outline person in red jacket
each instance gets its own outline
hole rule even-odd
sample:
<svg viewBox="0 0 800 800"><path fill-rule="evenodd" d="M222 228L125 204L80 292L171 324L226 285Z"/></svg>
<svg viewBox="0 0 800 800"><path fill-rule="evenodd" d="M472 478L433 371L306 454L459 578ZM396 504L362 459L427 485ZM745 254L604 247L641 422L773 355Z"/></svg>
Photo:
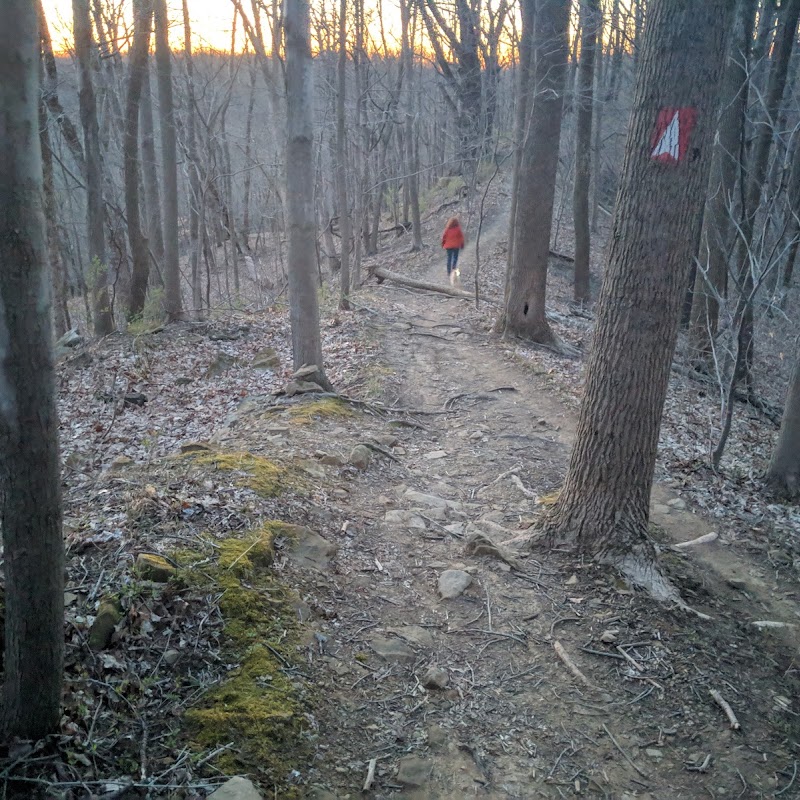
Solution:
<svg viewBox="0 0 800 800"><path fill-rule="evenodd" d="M459 274L457 267L458 258L460 250L464 248L465 244L465 239L464 234L457 217L453 217L448 220L442 236L442 247L447 251L447 272L452 284L457 277Z"/></svg>

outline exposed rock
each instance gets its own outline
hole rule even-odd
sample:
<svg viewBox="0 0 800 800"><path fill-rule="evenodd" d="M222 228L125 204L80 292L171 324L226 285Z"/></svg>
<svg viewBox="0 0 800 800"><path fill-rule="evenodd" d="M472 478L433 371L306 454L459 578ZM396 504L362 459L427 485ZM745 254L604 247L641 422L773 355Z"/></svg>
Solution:
<svg viewBox="0 0 800 800"><path fill-rule="evenodd" d="M120 455L115 458L111 463L109 467L110 470L119 470L134 463L132 459L128 456Z"/></svg>
<svg viewBox="0 0 800 800"><path fill-rule="evenodd" d="M323 572L338 549L336 546L307 527L291 525L286 527L290 541L289 550L289 559L294 565L302 568L309 567Z"/></svg>
<svg viewBox="0 0 800 800"><path fill-rule="evenodd" d="M349 463L353 466L360 470L366 470L370 464L371 458L371 452L369 448L364 445L357 445L352 450L349 457Z"/></svg>
<svg viewBox="0 0 800 800"><path fill-rule="evenodd" d="M372 437L377 444L390 448L395 447L399 442L398 437L392 434L377 434Z"/></svg>
<svg viewBox="0 0 800 800"><path fill-rule="evenodd" d="M68 331L55 342L55 347L74 348L80 345L83 341L83 337L78 333L77 329L73 329Z"/></svg>
<svg viewBox="0 0 800 800"><path fill-rule="evenodd" d="M376 635L371 638L368 643L375 653L387 661L402 663L413 663L417 657L415 652L406 643L399 639L394 639Z"/></svg>
<svg viewBox="0 0 800 800"><path fill-rule="evenodd" d="M183 454L191 453L212 451L213 447L207 442L195 441L197 442L186 442L180 446L180 452Z"/></svg>
<svg viewBox="0 0 800 800"><path fill-rule="evenodd" d="M688 507L686 501L681 498L675 498L670 500L669 500L667 504L670 508L678 510L684 510Z"/></svg>
<svg viewBox="0 0 800 800"><path fill-rule="evenodd" d="M446 509L452 505L450 502L443 498L409 489L405 492L404 496L407 500L416 505L426 506L432 508L437 508Z"/></svg>
<svg viewBox="0 0 800 800"><path fill-rule="evenodd" d="M618 629L608 629L602 632L600 637L600 641L604 643L609 644L617 641L618 635Z"/></svg>
<svg viewBox="0 0 800 800"><path fill-rule="evenodd" d="M308 381L296 381L294 380L289 382L283 390L283 394L287 397L292 397L299 394L310 393L318 393L322 391L322 388L316 383Z"/></svg>
<svg viewBox="0 0 800 800"><path fill-rule="evenodd" d="M91 649L97 651L105 649L109 644L115 628L123 618L123 613L118 598L107 598L101 601L95 619L90 628L88 636L88 642Z"/></svg>
<svg viewBox="0 0 800 800"><path fill-rule="evenodd" d="M409 756L400 760L397 781L405 786L417 787L421 786L427 782L430 776L432 769L432 765L428 760L413 756Z"/></svg>
<svg viewBox="0 0 800 800"><path fill-rule="evenodd" d="M204 374L204 378L213 378L218 377L237 365L237 359L227 353L220 351L211 363L207 368Z"/></svg>
<svg viewBox="0 0 800 800"><path fill-rule="evenodd" d="M175 384L178 386L185 386L190 384L194 382L194 378L187 376L178 376L175 380Z"/></svg>
<svg viewBox="0 0 800 800"><path fill-rule="evenodd" d="M670 508L666 505L658 503L655 503L652 508L654 514L663 516L670 513Z"/></svg>
<svg viewBox="0 0 800 800"><path fill-rule="evenodd" d="M384 522L387 526L400 527L408 529L413 529L424 530L426 527L426 521L419 515L409 511L392 509L388 511L384 514Z"/></svg>
<svg viewBox="0 0 800 800"><path fill-rule="evenodd" d="M450 569L441 573L438 580L438 587L439 593L443 599L451 599L460 596L472 582L472 577L467 573L462 570L454 570Z"/></svg>
<svg viewBox="0 0 800 800"><path fill-rule="evenodd" d="M314 454L319 460L321 464L331 466L342 466L347 462L344 458L338 455L321 452Z"/></svg>
<svg viewBox="0 0 800 800"><path fill-rule="evenodd" d="M421 675L420 680L422 684L426 689L439 690L444 689L449 682L449 674L447 670L436 665L432 665Z"/></svg>
<svg viewBox="0 0 800 800"><path fill-rule="evenodd" d="M132 406L143 407L147 402L147 398L142 392L131 392L124 395L123 402L123 406Z"/></svg>
<svg viewBox="0 0 800 800"><path fill-rule="evenodd" d="M424 458L428 460L436 460L444 458L448 455L447 451L443 450L435 450L437 451L432 451L425 454Z"/></svg>
<svg viewBox="0 0 800 800"><path fill-rule="evenodd" d="M418 646L426 648L433 648L435 643L432 633L427 629L417 625L409 625L397 628L393 628L392 631L407 641Z"/></svg>
<svg viewBox="0 0 800 800"><path fill-rule="evenodd" d="M176 664L180 657L180 652L174 649L170 649L164 652L163 657L164 662L169 666Z"/></svg>
<svg viewBox="0 0 800 800"><path fill-rule="evenodd" d="M293 373L292 377L297 380L301 380L316 374L319 370L319 367L316 365L304 365L297 370Z"/></svg>
<svg viewBox="0 0 800 800"><path fill-rule="evenodd" d="M255 354L251 363L251 368L258 370L277 370L280 366L280 358L273 347L268 347Z"/></svg>
<svg viewBox="0 0 800 800"><path fill-rule="evenodd" d="M446 730L440 726L432 723L428 728L426 733L429 747L433 750L439 750L444 748L448 741L448 734Z"/></svg>
<svg viewBox="0 0 800 800"><path fill-rule="evenodd" d="M238 776L230 779L210 795L208 800L265 800L261 794L250 780Z"/></svg>
<svg viewBox="0 0 800 800"><path fill-rule="evenodd" d="M135 568L143 579L159 583L164 583L169 581L172 576L176 574L177 569L164 558L155 554L145 553L141 553L136 557Z"/></svg>
<svg viewBox="0 0 800 800"><path fill-rule="evenodd" d="M308 475L318 480L323 480L328 476L323 466L318 461L304 460L299 463L300 468Z"/></svg>
<svg viewBox="0 0 800 800"><path fill-rule="evenodd" d="M655 760L661 760L663 757L663 750L656 748L646 748L645 752L647 756Z"/></svg>
<svg viewBox="0 0 800 800"><path fill-rule="evenodd" d="M569 579L565 582L565 585L569 586L573 586L578 584L579 580L576 574L573 573Z"/></svg>

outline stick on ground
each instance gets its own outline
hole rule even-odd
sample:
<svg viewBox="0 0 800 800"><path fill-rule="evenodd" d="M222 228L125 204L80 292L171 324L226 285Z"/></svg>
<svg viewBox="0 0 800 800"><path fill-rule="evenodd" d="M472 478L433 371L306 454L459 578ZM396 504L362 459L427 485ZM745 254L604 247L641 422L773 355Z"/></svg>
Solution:
<svg viewBox="0 0 800 800"><path fill-rule="evenodd" d="M729 721L731 730L740 730L741 726L731 706L722 696L718 690L710 690L710 693L715 702L720 706L725 713Z"/></svg>

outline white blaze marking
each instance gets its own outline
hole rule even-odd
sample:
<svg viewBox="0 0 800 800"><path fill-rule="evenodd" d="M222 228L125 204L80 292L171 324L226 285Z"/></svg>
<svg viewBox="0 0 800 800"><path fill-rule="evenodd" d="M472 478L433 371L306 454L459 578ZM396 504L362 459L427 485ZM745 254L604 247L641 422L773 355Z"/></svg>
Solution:
<svg viewBox="0 0 800 800"><path fill-rule="evenodd" d="M670 123L663 133L651 155L652 159L664 155L668 155L676 161L679 161L679 136L680 132L679 117L679 112L676 111Z"/></svg>

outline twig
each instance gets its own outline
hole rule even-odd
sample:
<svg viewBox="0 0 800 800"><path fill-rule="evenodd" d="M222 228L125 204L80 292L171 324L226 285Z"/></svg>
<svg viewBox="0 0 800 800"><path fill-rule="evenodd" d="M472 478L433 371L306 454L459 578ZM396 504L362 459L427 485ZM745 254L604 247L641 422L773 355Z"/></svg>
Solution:
<svg viewBox="0 0 800 800"><path fill-rule="evenodd" d="M520 478L515 474L511 474L511 480L523 494L527 497L531 499L537 499L536 493L524 486Z"/></svg>
<svg viewBox="0 0 800 800"><path fill-rule="evenodd" d="M700 765L688 765L685 767L687 771L704 772L707 770L711 762L711 754L707 754L703 761Z"/></svg>
<svg viewBox="0 0 800 800"><path fill-rule="evenodd" d="M618 645L616 649L630 665L635 669L640 672L644 672L645 668L637 661L624 650L622 646Z"/></svg>
<svg viewBox="0 0 800 800"><path fill-rule="evenodd" d="M638 767L619 744L604 722L602 726L616 748L630 765L634 768L636 772L645 778L649 778L648 774Z"/></svg>
<svg viewBox="0 0 800 800"><path fill-rule="evenodd" d="M688 541L676 543L672 547L679 550L690 548L694 546L709 543L716 540L718 536L717 532L713 532L699 536L694 539Z"/></svg>
<svg viewBox="0 0 800 800"><path fill-rule="evenodd" d="M377 453L399 464L402 464L401 460L395 456L387 450L377 445L367 441L363 441L358 443Z"/></svg>
<svg viewBox="0 0 800 800"><path fill-rule="evenodd" d="M779 796L783 794L789 790L793 785L795 781L797 775L798 769L798 762L794 760L793 769L793 773L789 782L782 790L775 792L774 796Z"/></svg>
<svg viewBox="0 0 800 800"><path fill-rule="evenodd" d="M731 706L722 696L719 691L712 689L710 693L715 702L720 706L725 713L729 721L731 730L740 730L741 726Z"/></svg>
<svg viewBox="0 0 800 800"><path fill-rule="evenodd" d="M372 758L369 762L367 775L363 787L363 791L368 791L371 787L374 781L376 766L377 762L377 758Z"/></svg>
<svg viewBox="0 0 800 800"><path fill-rule="evenodd" d="M571 673L580 681L589 688L594 688L593 684L580 670L571 659L559 641L557 639L553 644L555 652Z"/></svg>

